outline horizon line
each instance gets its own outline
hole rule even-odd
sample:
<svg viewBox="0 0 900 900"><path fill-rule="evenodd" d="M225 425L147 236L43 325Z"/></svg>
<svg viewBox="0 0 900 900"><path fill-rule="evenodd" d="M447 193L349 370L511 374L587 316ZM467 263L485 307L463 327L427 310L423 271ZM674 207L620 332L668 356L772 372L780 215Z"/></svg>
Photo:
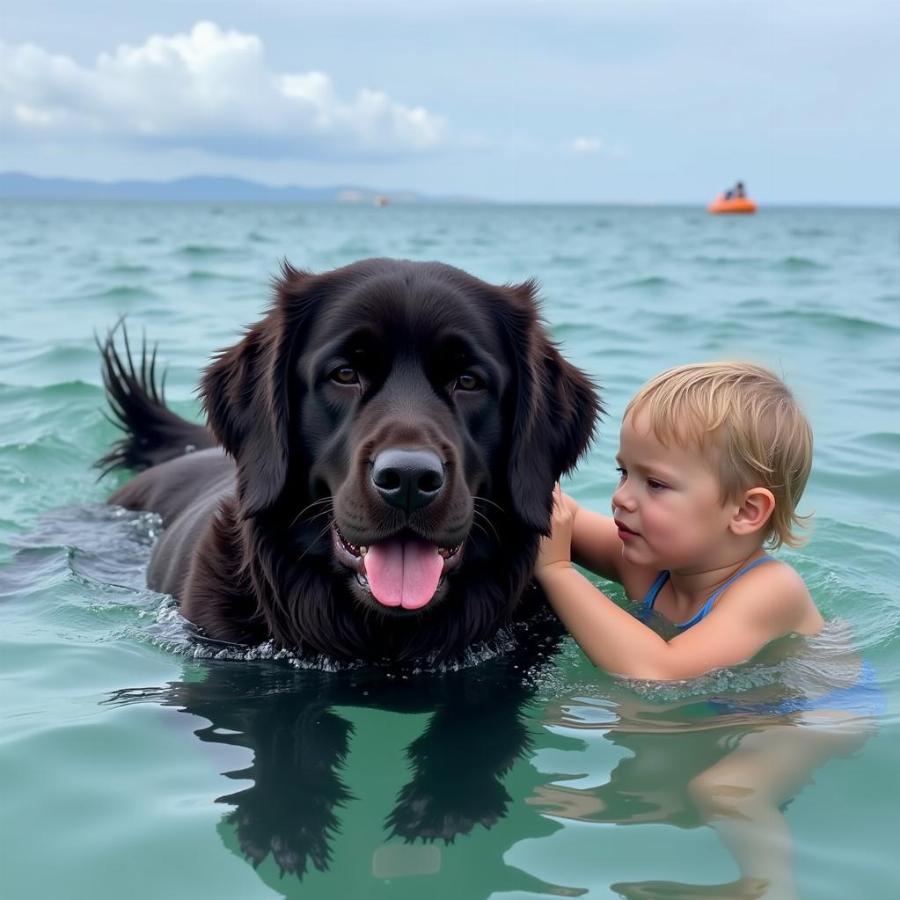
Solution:
<svg viewBox="0 0 900 900"><path fill-rule="evenodd" d="M65 175L46 175L11 169L0 171L0 178L22 177L40 182L60 181L109 188L138 184L153 187L176 186L179 182L210 180L232 181L269 191L360 191L389 198L415 197L415 200L396 200L396 205L433 205L536 206L566 206L581 207L600 206L643 207L706 207L711 198L641 200L637 199L593 199L587 200L523 198L501 199L477 195L440 193L409 188L376 188L349 182L324 184L270 183L235 174L201 172L164 178L140 177L123 177L107 180L100 178ZM883 203L861 200L848 201L820 200L762 200L754 193L755 202L769 208L829 208L891 210L900 208L900 200ZM0 201L18 200L23 201L48 200L82 202L91 200L128 201L135 202L136 198L121 197L89 198L44 195L39 197L10 196L0 192ZM166 198L159 202L185 202L266 203L265 199L226 197L212 198ZM360 200L294 200L310 204L366 205L365 198ZM140 202L153 202L151 198L140 198Z"/></svg>

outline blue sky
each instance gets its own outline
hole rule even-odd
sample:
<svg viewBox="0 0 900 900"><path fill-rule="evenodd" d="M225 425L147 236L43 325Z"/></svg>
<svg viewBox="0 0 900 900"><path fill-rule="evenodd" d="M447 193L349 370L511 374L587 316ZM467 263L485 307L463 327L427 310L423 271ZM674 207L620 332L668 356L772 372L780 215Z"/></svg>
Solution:
<svg viewBox="0 0 900 900"><path fill-rule="evenodd" d="M0 0L0 169L70 177L159 179L191 174L233 174L272 184L350 184L517 201L701 202L740 177L762 203L900 203L900 64L900 4L892 0L749 2L742 0L517 0L436 2L249 0L81 0L77 3Z"/></svg>

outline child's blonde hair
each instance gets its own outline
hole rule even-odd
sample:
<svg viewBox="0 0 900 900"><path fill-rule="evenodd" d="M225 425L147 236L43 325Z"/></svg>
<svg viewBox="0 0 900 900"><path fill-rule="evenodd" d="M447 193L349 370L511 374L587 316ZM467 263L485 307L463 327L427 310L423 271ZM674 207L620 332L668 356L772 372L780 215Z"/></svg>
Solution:
<svg viewBox="0 0 900 900"><path fill-rule="evenodd" d="M712 449L724 500L735 500L742 491L758 486L771 490L776 502L764 539L772 546L799 546L804 540L793 532L793 526L805 527L808 516L798 516L796 509L811 469L813 440L810 425L789 389L774 373L758 365L740 362L716 362L681 366L664 371L642 387L626 408L624 419L639 413L648 417L651 430L662 444L696 445L703 451Z"/></svg>

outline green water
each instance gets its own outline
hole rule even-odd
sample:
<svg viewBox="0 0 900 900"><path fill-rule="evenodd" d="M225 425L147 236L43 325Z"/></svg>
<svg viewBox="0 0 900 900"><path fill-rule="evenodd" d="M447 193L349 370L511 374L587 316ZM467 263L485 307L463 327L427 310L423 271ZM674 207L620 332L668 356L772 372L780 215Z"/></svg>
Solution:
<svg viewBox="0 0 900 900"><path fill-rule="evenodd" d="M0 895L12 898L301 897L753 897L749 883L711 890L739 878L735 855L761 848L762 870L789 844L790 870L772 876L770 895L834 898L896 896L900 577L900 212L889 210L770 210L748 219L713 219L698 209L467 207L372 208L41 203L0 206ZM185 416L198 414L193 391L203 363L260 314L281 258L318 271L372 255L443 260L497 283L539 278L547 320L566 353L601 383L609 414L599 441L567 488L583 503L605 509L613 487L617 424L626 400L646 378L670 364L724 357L751 358L782 371L808 410L816 435L816 457L803 507L815 515L811 543L790 555L831 624L824 638L690 684L660 687L622 683L594 670L570 641L540 657L521 650L538 636L515 634L459 671L388 678L375 671L329 672L281 659L197 659L168 600L143 588L143 570L157 529L153 519L101 506L113 483L97 481L91 465L116 435L106 420L95 339L125 313L132 333L160 343L169 400ZM726 768L750 755L772 770L799 769L768 817L744 819L731 833L710 827L695 789L713 771L735 792ZM831 721L721 712L710 696L744 700L822 693L854 679L861 657L873 666L884 710L843 711Z"/></svg>

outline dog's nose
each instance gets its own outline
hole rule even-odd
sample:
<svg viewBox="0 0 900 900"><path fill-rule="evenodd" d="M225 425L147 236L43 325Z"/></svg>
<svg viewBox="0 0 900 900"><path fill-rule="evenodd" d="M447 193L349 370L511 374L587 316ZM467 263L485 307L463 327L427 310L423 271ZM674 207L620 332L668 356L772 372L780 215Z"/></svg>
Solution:
<svg viewBox="0 0 900 900"><path fill-rule="evenodd" d="M444 483L443 466L440 458L435 452L426 450L387 449L378 453L373 462L372 481L379 494L391 505L406 510L408 514L430 503L439 495Z"/></svg>

